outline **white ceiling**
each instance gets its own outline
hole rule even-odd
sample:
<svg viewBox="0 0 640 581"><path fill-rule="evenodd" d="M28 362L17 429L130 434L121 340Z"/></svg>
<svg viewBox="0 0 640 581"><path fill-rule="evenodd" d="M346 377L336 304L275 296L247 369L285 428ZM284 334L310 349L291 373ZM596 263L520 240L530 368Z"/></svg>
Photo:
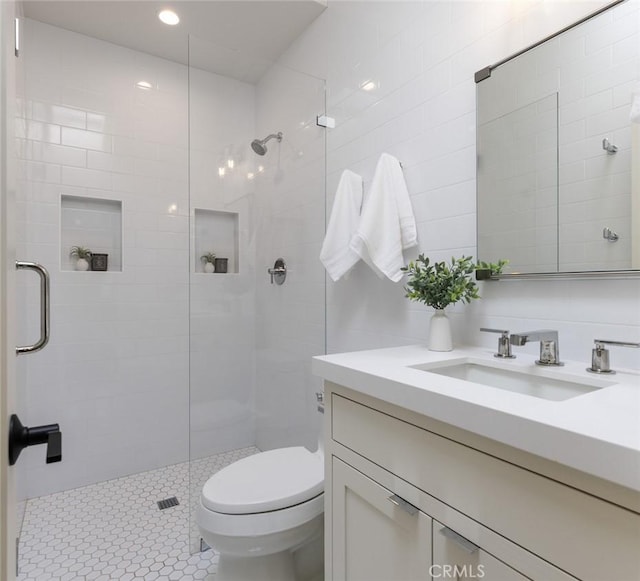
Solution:
<svg viewBox="0 0 640 581"><path fill-rule="evenodd" d="M326 0L171 0L164 2L153 0L134 1L120 0L107 1L99 0L25 0L23 4L26 17L177 62L187 64L254 84L269 66L326 8ZM177 26L167 26L157 19L158 11L170 7L179 14L181 21Z"/></svg>

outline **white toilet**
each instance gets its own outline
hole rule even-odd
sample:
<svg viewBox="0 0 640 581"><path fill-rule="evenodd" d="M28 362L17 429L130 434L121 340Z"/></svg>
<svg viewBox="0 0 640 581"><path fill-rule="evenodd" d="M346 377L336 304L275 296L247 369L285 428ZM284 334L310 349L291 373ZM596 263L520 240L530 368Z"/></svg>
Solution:
<svg viewBox="0 0 640 581"><path fill-rule="evenodd" d="M204 484L197 512L197 522L203 539L220 554L216 581L296 581L294 569L293 551L320 535L323 527L324 495L324 460L322 448L313 454L303 447L289 447L262 452L235 462L216 473Z"/></svg>

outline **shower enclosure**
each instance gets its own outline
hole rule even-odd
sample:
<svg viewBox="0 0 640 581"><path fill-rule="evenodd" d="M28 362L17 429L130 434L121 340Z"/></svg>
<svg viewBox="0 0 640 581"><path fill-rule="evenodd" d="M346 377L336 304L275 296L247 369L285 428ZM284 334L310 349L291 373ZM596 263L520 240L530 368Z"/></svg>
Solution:
<svg viewBox="0 0 640 581"><path fill-rule="evenodd" d="M26 18L22 20L23 45L19 62L16 132L18 152L17 258L44 264L51 276L51 342L42 352L17 358L18 412L27 426L59 422L63 436L62 463L45 464L43 450L24 451L16 470L20 517L33 506L30 500L154 470L161 481L164 467L173 466L190 482L184 492L157 483L158 501L177 495L182 512L174 524L193 552L202 549L191 509L211 472L244 455L281 446L304 445L314 449L321 422L315 411L315 394L322 386L310 373L311 356L325 352L325 274L318 260L325 224L325 130L315 124L325 107L324 80L245 54L243 67L223 70L227 50L197 37L185 38L184 63L174 62ZM39 326L39 291L37 277L18 272L18 343L29 343ZM77 270L71 247L88 247L94 256L107 254L88 271ZM279 257L287 263L285 284L272 284L268 270ZM209 268L205 256L215 255Z"/></svg>

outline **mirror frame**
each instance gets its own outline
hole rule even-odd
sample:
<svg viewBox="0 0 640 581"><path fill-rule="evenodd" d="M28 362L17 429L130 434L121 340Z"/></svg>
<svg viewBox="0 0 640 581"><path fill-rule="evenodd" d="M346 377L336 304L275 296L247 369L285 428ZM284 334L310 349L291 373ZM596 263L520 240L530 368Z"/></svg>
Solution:
<svg viewBox="0 0 640 581"><path fill-rule="evenodd" d="M630 270L605 270L583 271L547 272L537 273L512 273L492 274L488 276L476 273L477 280L515 280L538 279L580 279L603 278L640 278L640 269ZM503 59L476 72L474 76L475 85L491 76L493 70L519 56L572 29L605 12L615 6L623 3L628 0L615 0L577 21ZM477 165L476 168L476 204L479 204L478 195ZM478 213L476 210L476 231L479 232L478 223ZM477 136L476 138L476 152L478 147Z"/></svg>

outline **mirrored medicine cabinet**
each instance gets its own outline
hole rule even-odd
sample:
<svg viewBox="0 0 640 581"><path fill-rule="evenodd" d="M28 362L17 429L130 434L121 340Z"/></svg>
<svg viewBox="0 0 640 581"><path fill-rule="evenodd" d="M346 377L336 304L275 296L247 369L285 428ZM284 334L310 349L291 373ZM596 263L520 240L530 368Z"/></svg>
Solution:
<svg viewBox="0 0 640 581"><path fill-rule="evenodd" d="M639 276L640 268L640 2L621 0L515 55L476 73L477 103L477 154L478 258L489 263L507 257L510 262L501 278L544 277Z"/></svg>

